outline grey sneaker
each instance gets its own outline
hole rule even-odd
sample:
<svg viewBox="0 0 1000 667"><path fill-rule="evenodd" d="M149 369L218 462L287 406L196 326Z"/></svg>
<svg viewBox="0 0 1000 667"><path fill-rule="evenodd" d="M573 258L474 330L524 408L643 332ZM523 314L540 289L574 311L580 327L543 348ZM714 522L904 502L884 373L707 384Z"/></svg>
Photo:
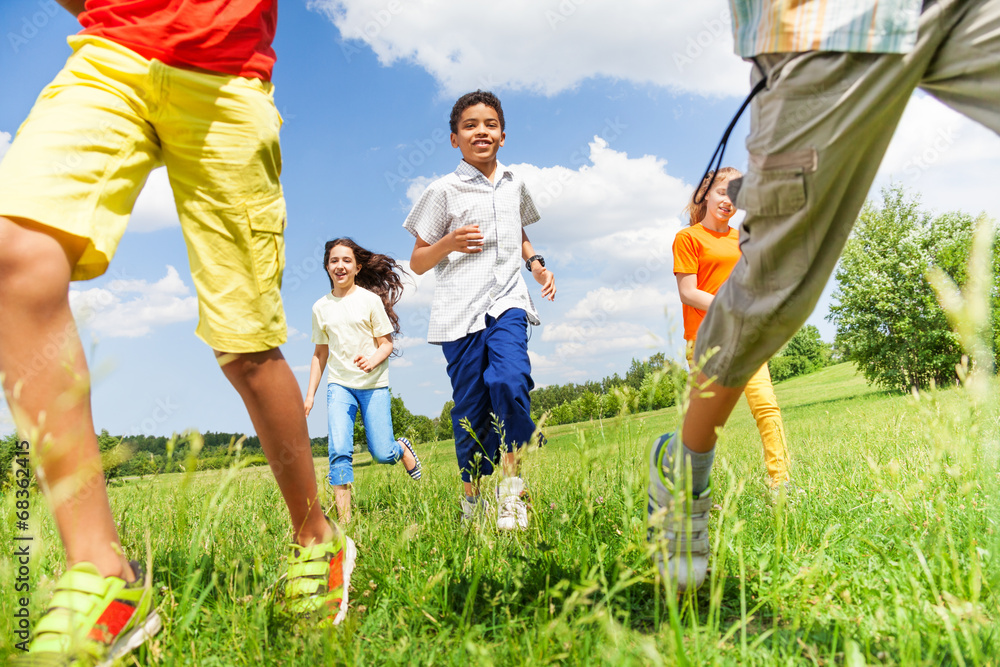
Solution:
<svg viewBox="0 0 1000 667"><path fill-rule="evenodd" d="M480 495L474 503L468 501L464 495L460 500L462 513L461 520L461 524L477 524L483 521L490 508L490 504L484 495Z"/></svg>
<svg viewBox="0 0 1000 667"><path fill-rule="evenodd" d="M497 490L498 503L497 526L498 530L522 530L528 527L528 517L527 506L522 496L526 485L521 477L508 477L502 480Z"/></svg>
<svg viewBox="0 0 1000 667"><path fill-rule="evenodd" d="M659 438L651 448L649 464L649 481L647 515L648 525L647 540L657 546L654 557L662 577L673 581L679 592L696 589L702 585L706 579L710 552L708 523L709 513L712 507L711 488L707 489L693 499L686 495L677 499L666 483L662 470L668 443L673 434L667 434Z"/></svg>

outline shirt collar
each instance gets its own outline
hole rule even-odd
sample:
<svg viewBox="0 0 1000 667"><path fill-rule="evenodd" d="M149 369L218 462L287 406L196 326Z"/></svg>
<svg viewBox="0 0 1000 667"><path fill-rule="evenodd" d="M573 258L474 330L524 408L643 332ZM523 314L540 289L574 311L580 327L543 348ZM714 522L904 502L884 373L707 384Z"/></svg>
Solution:
<svg viewBox="0 0 1000 667"><path fill-rule="evenodd" d="M486 178L481 171L462 159L454 172L464 181L469 182L473 180L478 176L484 178ZM500 178L513 178L513 172L507 167L498 161L497 166L496 173L500 175Z"/></svg>

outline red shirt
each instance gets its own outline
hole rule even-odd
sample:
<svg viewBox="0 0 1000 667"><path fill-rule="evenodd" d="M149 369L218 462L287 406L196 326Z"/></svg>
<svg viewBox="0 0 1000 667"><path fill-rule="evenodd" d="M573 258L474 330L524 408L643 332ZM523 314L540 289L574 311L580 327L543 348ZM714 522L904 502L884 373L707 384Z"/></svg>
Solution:
<svg viewBox="0 0 1000 667"><path fill-rule="evenodd" d="M132 50L147 59L156 59L174 67L203 69L224 74L270 80L276 56L271 46L276 29L278 0L86 0L85 9L78 17L83 29L80 34L99 36L115 42Z"/></svg>
<svg viewBox="0 0 1000 667"><path fill-rule="evenodd" d="M734 227L723 233L708 230L700 223L680 230L675 238L673 246L674 264L673 273L697 274L697 289L715 295L726 280L741 256L739 245L739 232ZM698 329L707 312L684 304L683 308L684 338L689 341L695 340Z"/></svg>

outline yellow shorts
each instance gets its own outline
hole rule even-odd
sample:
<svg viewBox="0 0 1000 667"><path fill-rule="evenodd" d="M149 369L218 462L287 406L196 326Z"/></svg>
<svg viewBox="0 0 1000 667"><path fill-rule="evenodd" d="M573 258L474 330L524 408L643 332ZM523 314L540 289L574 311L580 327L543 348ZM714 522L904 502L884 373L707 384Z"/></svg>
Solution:
<svg viewBox="0 0 1000 667"><path fill-rule="evenodd" d="M188 251L193 280L199 299L198 336L218 351L240 353L268 350L286 342L286 327L280 292L284 258L285 204L279 180L281 161L278 137L281 121L273 102L273 85L257 79L208 74L170 67L100 37L74 36L68 40L74 52L54 81L43 90L0 165L0 215L27 219L90 241L73 272L73 280L89 279L104 273L126 227L133 205L151 169L165 163Z"/></svg>

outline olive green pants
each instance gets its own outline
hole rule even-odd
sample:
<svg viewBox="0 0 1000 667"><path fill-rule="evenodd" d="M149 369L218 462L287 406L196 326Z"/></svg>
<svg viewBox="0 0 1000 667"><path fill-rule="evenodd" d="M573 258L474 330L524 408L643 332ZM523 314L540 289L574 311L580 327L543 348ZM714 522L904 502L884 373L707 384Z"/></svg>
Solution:
<svg viewBox="0 0 1000 667"><path fill-rule="evenodd" d="M748 170L742 179L731 180L728 193L747 214L740 233L741 259L716 296L698 332L696 357L718 347L703 371L725 387L741 387L800 328L814 308L836 264L911 93L919 87L956 110L1000 133L1000 0L939 0L924 2L916 47L908 54L812 52L761 55L754 59L753 84L766 76L768 85L752 102Z"/></svg>

